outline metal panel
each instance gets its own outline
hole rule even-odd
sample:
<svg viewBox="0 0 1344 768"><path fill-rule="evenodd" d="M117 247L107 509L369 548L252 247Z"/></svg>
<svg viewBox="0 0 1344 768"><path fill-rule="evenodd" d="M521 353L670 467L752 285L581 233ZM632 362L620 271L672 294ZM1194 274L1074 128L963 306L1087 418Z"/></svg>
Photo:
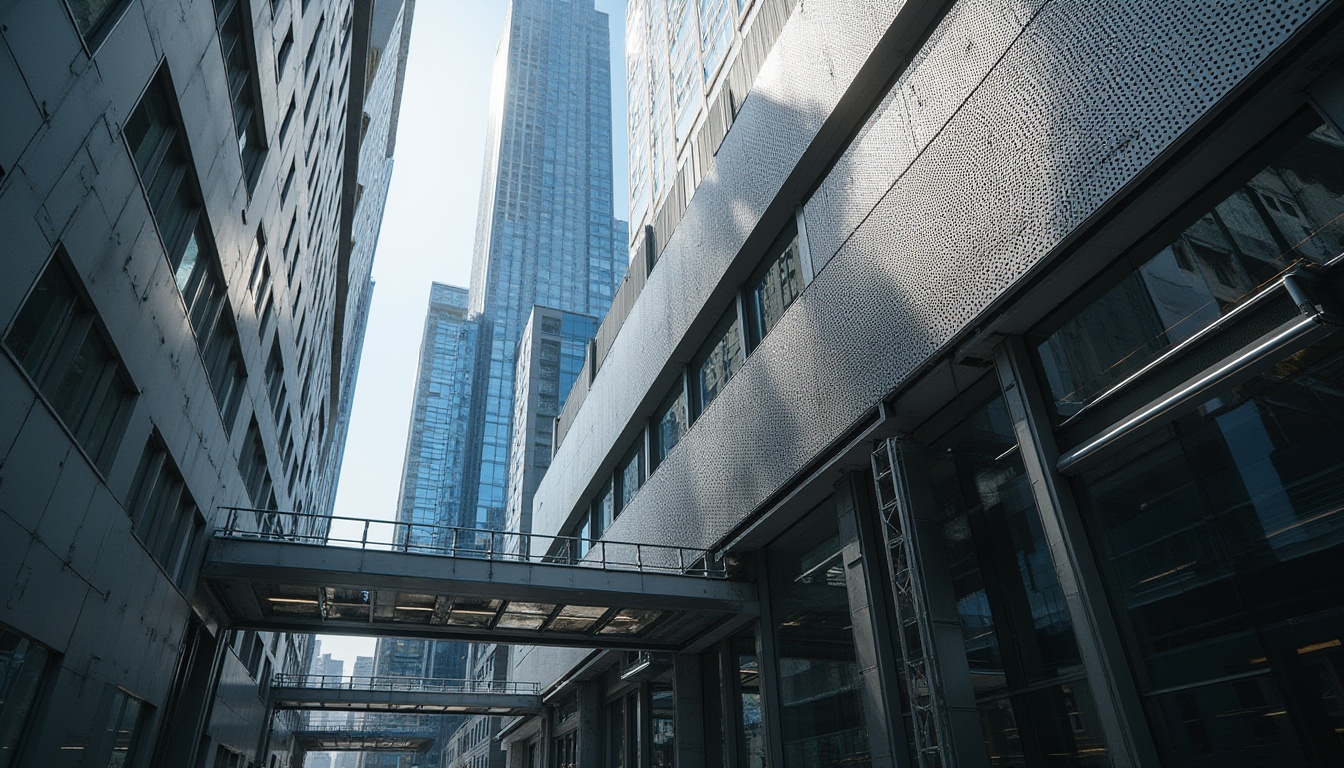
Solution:
<svg viewBox="0 0 1344 768"><path fill-rule="evenodd" d="M806 228L813 243L845 242L609 530L612 537L713 546L1000 298L1017 280L1158 158L1327 3L1323 0L1166 3L1113 1L1093 4L1049 2L1033 16L1027 3L1008 15L995 5L969 2L945 19L940 41L1002 40L1024 19L1030 20L1000 56L968 57L982 72L960 74L953 82L977 84L939 129L937 117L909 116L930 139L899 174L891 166L854 167L866 190L891 186L870 209L824 215L821 209L810 210ZM857 69L873 53L882 24L844 2L809 2L796 9L735 125L628 319L537 496L536 531L559 530L596 482L623 429L668 382L669 370L695 346L690 335L702 307L734 286L725 281L755 255L739 253ZM880 155L891 134L871 125L851 152ZM948 61L953 48L923 60ZM837 232L862 220L849 235Z"/></svg>

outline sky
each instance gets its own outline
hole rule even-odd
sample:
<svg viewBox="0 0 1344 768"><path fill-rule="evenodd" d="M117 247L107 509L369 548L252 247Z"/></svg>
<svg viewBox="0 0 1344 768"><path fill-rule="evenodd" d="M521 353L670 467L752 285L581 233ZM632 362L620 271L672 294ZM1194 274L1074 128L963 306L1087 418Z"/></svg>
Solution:
<svg viewBox="0 0 1344 768"><path fill-rule="evenodd" d="M419 348L431 281L468 286L485 148L486 118L493 59L504 25L507 0L418 0L415 9L392 176L373 268L375 286L334 512L337 516L390 519L394 517L412 405ZM612 40L613 147L615 216L628 217L627 150L625 135L624 24L625 0L596 0L596 7L609 15ZM322 636L322 651L345 660L348 674L357 655L373 655L373 639Z"/></svg>

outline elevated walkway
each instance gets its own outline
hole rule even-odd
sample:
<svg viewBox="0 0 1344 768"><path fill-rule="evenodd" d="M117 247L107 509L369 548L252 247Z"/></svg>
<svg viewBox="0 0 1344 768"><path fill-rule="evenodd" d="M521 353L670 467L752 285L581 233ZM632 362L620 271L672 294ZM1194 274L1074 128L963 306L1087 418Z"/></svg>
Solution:
<svg viewBox="0 0 1344 768"><path fill-rule="evenodd" d="M385 718L375 715L365 717L359 716L340 718L327 717L318 719L306 727L294 732L296 744L302 752L341 751L380 752L424 752L430 749L438 735L437 729L423 725L398 725L387 722Z"/></svg>
<svg viewBox="0 0 1344 768"><path fill-rule="evenodd" d="M730 579L724 568L706 552L688 548L461 529L444 526L230 508L227 523L214 534L201 577L220 600L232 628L288 632L403 637L535 645L643 650L681 650L748 621L759 613L755 585Z"/></svg>
<svg viewBox="0 0 1344 768"><path fill-rule="evenodd" d="M271 688L271 700L274 708L295 710L439 714L523 715L540 713L541 699L537 685L533 683L501 682L385 676L282 675L274 676Z"/></svg>

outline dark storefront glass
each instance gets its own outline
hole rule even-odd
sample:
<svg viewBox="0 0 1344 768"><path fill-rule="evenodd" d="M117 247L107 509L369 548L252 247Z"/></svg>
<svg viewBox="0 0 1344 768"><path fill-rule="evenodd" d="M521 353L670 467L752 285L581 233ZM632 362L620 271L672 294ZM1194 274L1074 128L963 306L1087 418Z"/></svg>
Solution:
<svg viewBox="0 0 1344 768"><path fill-rule="evenodd" d="M870 765L865 714L859 692L859 672L856 660L836 513L832 501L818 507L768 548L770 589L779 659L779 684L785 768L853 768Z"/></svg>
<svg viewBox="0 0 1344 768"><path fill-rule="evenodd" d="M768 764L765 742L766 738L761 697L759 661L754 634L737 636L730 641L732 670L734 675L733 702L735 706L735 717L739 740L739 752L737 764L746 768L766 768Z"/></svg>
<svg viewBox="0 0 1344 768"><path fill-rule="evenodd" d="M41 686L49 655L46 649L12 632L0 624L0 768L7 768L16 764L19 742L26 732Z"/></svg>
<svg viewBox="0 0 1344 768"><path fill-rule="evenodd" d="M607 765L611 768L624 768L626 760L625 717L624 701L620 698L607 705Z"/></svg>
<svg viewBox="0 0 1344 768"><path fill-rule="evenodd" d="M651 739L651 768L673 768L675 763L674 721L675 701L672 687L667 684L654 683L650 688L651 714L650 737Z"/></svg>
<svg viewBox="0 0 1344 768"><path fill-rule="evenodd" d="M1299 141L1155 254L1145 253L1133 260L1133 271L1101 297L1058 328L1037 348L1058 416L1067 418L1113 384L1143 367L1168 348L1188 338L1220 317L1260 286L1298 263L1322 263L1344 252L1344 141L1324 125Z"/></svg>
<svg viewBox="0 0 1344 768"><path fill-rule="evenodd" d="M1065 600L1062 594L1005 404L997 394L930 447L928 453L935 503L942 517L942 533L974 689L991 763L1003 766L1106 766L1109 761L1084 674Z"/></svg>
<svg viewBox="0 0 1344 768"><path fill-rule="evenodd" d="M1248 382L1226 390L1157 433L1128 448L1080 478L1080 497L1134 661L1136 675L1167 763L1190 768L1344 766L1344 340L1338 334L1295 355Z"/></svg>

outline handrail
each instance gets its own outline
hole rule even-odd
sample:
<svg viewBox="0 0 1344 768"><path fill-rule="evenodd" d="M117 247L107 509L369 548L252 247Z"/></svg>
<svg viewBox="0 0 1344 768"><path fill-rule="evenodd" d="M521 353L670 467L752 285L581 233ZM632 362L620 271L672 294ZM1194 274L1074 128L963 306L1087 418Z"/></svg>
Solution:
<svg viewBox="0 0 1344 768"><path fill-rule="evenodd" d="M653 572L726 579L725 563L707 550L688 547L467 528L428 523L290 512L280 510L225 506L218 509L229 513L223 525L215 530L215 537L230 539L262 539L323 546L342 546L367 550L390 551L500 561L586 567L607 570ZM554 554L533 555L532 541L544 542Z"/></svg>
<svg viewBox="0 0 1344 768"><path fill-rule="evenodd" d="M299 688L360 691L396 691L450 693L492 693L522 695L539 695L539 684L528 682L415 677L409 676L320 675L290 674L280 673L272 677L272 688Z"/></svg>

